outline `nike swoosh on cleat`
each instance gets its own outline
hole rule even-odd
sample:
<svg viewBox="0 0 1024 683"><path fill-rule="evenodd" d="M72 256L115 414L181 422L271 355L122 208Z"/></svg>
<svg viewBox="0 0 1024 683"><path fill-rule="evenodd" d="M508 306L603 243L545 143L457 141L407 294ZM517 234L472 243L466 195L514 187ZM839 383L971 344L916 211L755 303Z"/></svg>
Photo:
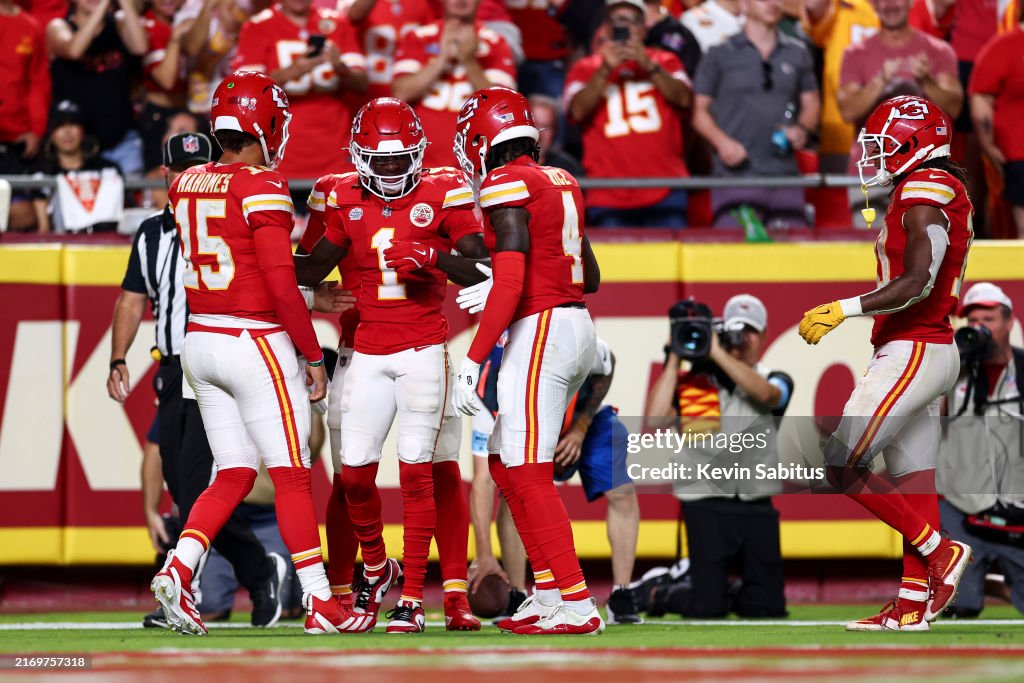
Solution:
<svg viewBox="0 0 1024 683"><path fill-rule="evenodd" d="M953 544L950 549L954 552L954 556L947 565L943 573L943 574L947 574L953 566L958 560L962 551L961 550L960 546Z"/></svg>

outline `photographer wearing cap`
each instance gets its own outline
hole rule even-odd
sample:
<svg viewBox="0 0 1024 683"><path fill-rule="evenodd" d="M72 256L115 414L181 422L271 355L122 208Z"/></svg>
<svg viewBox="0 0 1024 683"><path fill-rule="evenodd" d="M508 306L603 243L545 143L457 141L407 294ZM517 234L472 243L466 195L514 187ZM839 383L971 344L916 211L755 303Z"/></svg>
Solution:
<svg viewBox="0 0 1024 683"><path fill-rule="evenodd" d="M948 615L961 618L977 617L984 605L985 576L997 562L1001 568L1014 605L1024 612L1024 437L1024 400L1019 389L1024 361L1024 349L1010 346L1010 334L1014 324L1012 302L999 286L986 282L974 284L964 296L959 314L967 319L967 326L958 329L954 336L961 358L961 375L955 387L945 396L945 409L949 419L940 453L936 487L945 499L940 501L942 525L954 539L969 543L976 559L966 570Z"/></svg>
<svg viewBox="0 0 1024 683"><path fill-rule="evenodd" d="M681 432L756 432L765 436L765 445L728 456L731 462L752 468L757 464L778 463L773 418L782 417L792 394L793 382L788 375L762 366L759 361L766 341L767 313L763 303L753 295L740 294L727 301L722 320L713 319L709 307L691 300L677 303L670 311L672 326L664 370L648 396L647 420L652 427L673 427ZM691 570L673 590L661 591L662 607L691 618L725 617L730 611L748 617L786 616L778 515L769 497L778 490L779 482L722 480L706 482L677 482L676 494L683 502ZM742 584L729 588L728 571L733 560L739 564ZM690 362L689 371L681 371L683 359Z"/></svg>

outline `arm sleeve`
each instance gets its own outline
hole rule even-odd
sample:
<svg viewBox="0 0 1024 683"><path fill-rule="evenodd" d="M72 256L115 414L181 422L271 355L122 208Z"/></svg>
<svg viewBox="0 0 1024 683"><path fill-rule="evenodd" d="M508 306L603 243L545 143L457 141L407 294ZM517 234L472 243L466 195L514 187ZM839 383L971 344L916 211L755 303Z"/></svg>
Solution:
<svg viewBox="0 0 1024 683"><path fill-rule="evenodd" d="M307 200L307 206L309 213L307 224L299 243L300 247L309 253L324 234L326 227L325 219L326 213L326 195L330 192L321 178L315 183Z"/></svg>
<svg viewBox="0 0 1024 683"><path fill-rule="evenodd" d="M142 238L143 231L141 226L136 234L132 244L128 265L125 275L122 281L121 288L126 291L149 295L145 282L142 269L141 257L139 249L139 243Z"/></svg>
<svg viewBox="0 0 1024 683"><path fill-rule="evenodd" d="M772 371L767 378L768 382L780 389L780 398L778 404L772 409L772 414L777 417L782 417L787 409L794 387L794 383L791 377L787 373L776 371Z"/></svg>
<svg viewBox="0 0 1024 683"><path fill-rule="evenodd" d="M308 310L296 282L289 231L275 226L267 225L254 231L255 253L275 314L296 347L308 361L314 362L322 359L323 355L316 337Z"/></svg>
<svg viewBox="0 0 1024 683"><path fill-rule="evenodd" d="M510 323L517 307L523 290L525 270L525 254L520 252L505 251L495 254L492 261L494 272L494 282L481 318L479 326L467 356L471 361L482 364L503 333Z"/></svg>

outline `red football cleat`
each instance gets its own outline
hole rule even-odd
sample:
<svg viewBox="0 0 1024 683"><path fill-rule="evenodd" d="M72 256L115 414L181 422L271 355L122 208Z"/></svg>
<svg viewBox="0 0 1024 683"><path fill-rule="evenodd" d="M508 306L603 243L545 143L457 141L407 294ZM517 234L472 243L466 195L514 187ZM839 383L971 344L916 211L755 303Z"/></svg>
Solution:
<svg viewBox="0 0 1024 683"><path fill-rule="evenodd" d="M523 602L512 616L498 620L495 624L499 629L505 632L514 632L517 627L525 625L533 624L554 611L557 605L549 606L542 605L537 599L535 595L530 595Z"/></svg>
<svg viewBox="0 0 1024 683"><path fill-rule="evenodd" d="M480 631L481 623L472 613L465 593L454 591L445 594L444 604L445 626L447 631Z"/></svg>
<svg viewBox="0 0 1024 683"><path fill-rule="evenodd" d="M943 539L943 543L927 557L929 565L929 581L930 595L925 612L925 619L930 622L938 618L955 598L958 586L964 572L972 560L972 550L970 546L958 541Z"/></svg>
<svg viewBox="0 0 1024 683"><path fill-rule="evenodd" d="M190 582L191 572L178 560L173 555L173 549L169 554L164 566L151 582L151 589L162 608L168 624L172 630L185 635L206 635L208 632L195 605Z"/></svg>
<svg viewBox="0 0 1024 683"><path fill-rule="evenodd" d="M402 576L402 571L399 564L396 560L388 558L383 575L369 580L365 577L354 597L352 611L353 621L344 629L348 632L364 632L371 631L375 626L384 599L388 591Z"/></svg>
<svg viewBox="0 0 1024 683"><path fill-rule="evenodd" d="M338 633L350 630L353 623L361 623L361 618L356 616L350 611L341 607L334 596L328 600L322 600L308 593L303 596L302 603L306 610L305 633L316 635L331 633Z"/></svg>
<svg viewBox="0 0 1024 683"><path fill-rule="evenodd" d="M548 615L532 624L527 624L516 627L512 633L520 635L597 635L603 632L605 625L595 605L588 614L581 614L560 604Z"/></svg>
<svg viewBox="0 0 1024 683"><path fill-rule="evenodd" d="M385 632L389 634L402 633L422 633L425 629L425 615L421 603L403 600L398 603L395 609L385 614L390 620Z"/></svg>
<svg viewBox="0 0 1024 683"><path fill-rule="evenodd" d="M924 619L925 611L925 602L900 598L887 603L878 614L859 620L847 623L846 631L884 631L888 630L905 631L926 631L930 629L930 624Z"/></svg>

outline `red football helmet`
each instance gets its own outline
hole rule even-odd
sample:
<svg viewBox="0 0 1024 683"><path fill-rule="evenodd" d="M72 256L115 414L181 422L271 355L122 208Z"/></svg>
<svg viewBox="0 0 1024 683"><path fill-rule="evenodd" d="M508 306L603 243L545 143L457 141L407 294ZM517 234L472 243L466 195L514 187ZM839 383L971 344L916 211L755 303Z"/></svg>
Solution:
<svg viewBox="0 0 1024 683"><path fill-rule="evenodd" d="M211 115L213 131L234 130L250 134L257 138L261 144L266 165L272 169L277 167L283 160L288 137L288 127L291 117L288 98L283 88L267 75L255 72L235 72L223 80L216 89L212 101Z"/></svg>
<svg viewBox="0 0 1024 683"><path fill-rule="evenodd" d="M478 91L465 102L458 116L454 141L454 152L464 172L471 178L487 174L486 161L488 152L496 145L517 138L529 138L537 142L538 133L528 101L520 92L504 87L490 87Z"/></svg>
<svg viewBox="0 0 1024 683"><path fill-rule="evenodd" d="M926 160L950 155L950 147L952 131L949 117L932 102L918 96L898 96L881 103L867 119L859 137L862 149L862 158L856 163L862 183L867 186L889 184L893 177L909 172Z"/></svg>
<svg viewBox="0 0 1024 683"><path fill-rule="evenodd" d="M362 107L353 119L351 140L349 149L362 185L373 194L386 200L405 196L415 189L421 179L423 158L427 143L419 118L412 108L406 103L392 97L382 97L373 100Z"/></svg>

